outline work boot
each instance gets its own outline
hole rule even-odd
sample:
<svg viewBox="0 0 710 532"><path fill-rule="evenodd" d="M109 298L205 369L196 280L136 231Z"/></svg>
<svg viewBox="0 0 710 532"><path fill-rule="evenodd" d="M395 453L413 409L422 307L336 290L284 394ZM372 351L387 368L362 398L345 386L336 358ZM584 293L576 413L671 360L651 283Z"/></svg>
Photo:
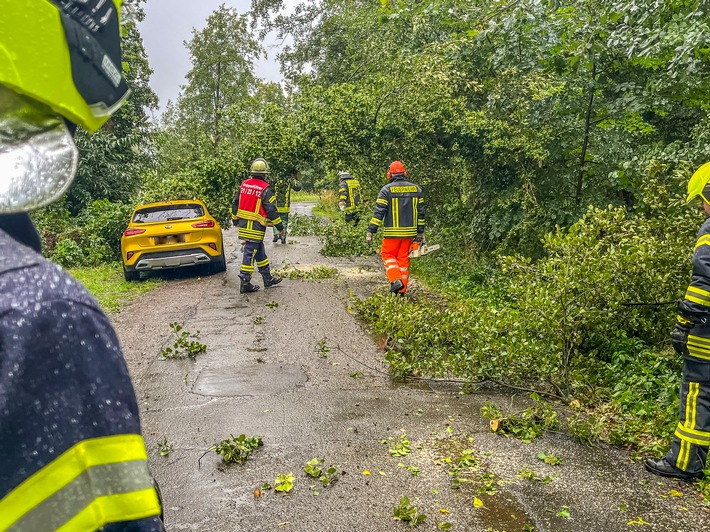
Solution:
<svg viewBox="0 0 710 532"><path fill-rule="evenodd" d="M390 288L390 292L394 293L398 293L402 290L404 289L404 284L402 280L399 279L392 282L391 281Z"/></svg>
<svg viewBox="0 0 710 532"><path fill-rule="evenodd" d="M696 479L703 478L704 475L702 471L695 473L686 472L670 464L665 457L657 460L649 459L645 460L645 467L647 471L659 476L678 479L686 482L690 482Z"/></svg>
<svg viewBox="0 0 710 532"><path fill-rule="evenodd" d="M258 291L260 288L259 286L251 284L250 280L241 279L240 292L241 293L250 293Z"/></svg>
<svg viewBox="0 0 710 532"><path fill-rule="evenodd" d="M271 287L280 283L283 279L279 277L272 276L268 279L264 279L264 284L265 288L267 288Z"/></svg>
<svg viewBox="0 0 710 532"><path fill-rule="evenodd" d="M285 244L286 242L286 234L284 234L282 238L281 236L281 240L282 244Z"/></svg>
<svg viewBox="0 0 710 532"><path fill-rule="evenodd" d="M272 241L274 243L278 242L280 240L280 236L277 234L275 234Z"/></svg>

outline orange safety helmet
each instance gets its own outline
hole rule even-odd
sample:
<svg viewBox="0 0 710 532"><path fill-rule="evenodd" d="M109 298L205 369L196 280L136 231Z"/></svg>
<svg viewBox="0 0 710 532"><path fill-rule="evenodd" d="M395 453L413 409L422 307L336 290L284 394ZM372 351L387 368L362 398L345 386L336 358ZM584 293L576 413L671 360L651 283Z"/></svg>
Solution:
<svg viewBox="0 0 710 532"><path fill-rule="evenodd" d="M391 179L392 175L401 174L407 175L406 169L401 161L393 161L390 165L388 170L387 177L388 180Z"/></svg>

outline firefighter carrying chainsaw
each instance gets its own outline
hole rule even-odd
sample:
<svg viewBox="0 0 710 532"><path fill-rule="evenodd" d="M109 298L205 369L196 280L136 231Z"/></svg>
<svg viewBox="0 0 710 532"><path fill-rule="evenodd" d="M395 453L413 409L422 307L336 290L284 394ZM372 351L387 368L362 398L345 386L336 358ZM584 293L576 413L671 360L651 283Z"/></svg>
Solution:
<svg viewBox="0 0 710 532"><path fill-rule="evenodd" d="M269 261L266 255L263 241L265 235L267 223L272 222L279 232L280 237L284 237L285 232L283 224L276 207L276 196L266 180L270 171L268 163L262 158L256 158L251 165L249 178L243 182L234 197L232 208L232 217L239 229L239 239L244 242L242 263L239 276L241 280L240 293L256 292L260 287L251 283L251 278L256 264L263 279L265 289L274 286L281 282L282 278L271 275Z"/></svg>
<svg viewBox="0 0 710 532"><path fill-rule="evenodd" d="M389 167L387 175L388 182L380 191L377 199L373 216L367 229L366 237L368 244L372 244L373 236L382 225L384 232L381 254L390 284L390 292L402 295L406 292L409 281L410 252L423 242L425 227L425 201L420 187L408 181L406 169L401 161L393 161Z"/></svg>

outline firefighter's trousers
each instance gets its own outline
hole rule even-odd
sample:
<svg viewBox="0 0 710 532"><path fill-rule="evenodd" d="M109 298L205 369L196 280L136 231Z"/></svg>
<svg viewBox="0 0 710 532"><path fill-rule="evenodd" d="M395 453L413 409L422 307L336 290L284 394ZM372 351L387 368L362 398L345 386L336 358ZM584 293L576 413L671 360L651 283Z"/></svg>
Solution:
<svg viewBox="0 0 710 532"><path fill-rule="evenodd" d="M692 474L702 471L705 465L710 445L710 364L691 357L686 357L684 361L683 378L680 388L680 420L676 429L671 448L666 456L668 462L678 468Z"/></svg>
<svg viewBox="0 0 710 532"><path fill-rule="evenodd" d="M251 277L255 270L255 262L259 272L265 280L271 279L269 260L266 255L263 241L257 241L247 240L244 248L243 257L239 277L246 281L250 281Z"/></svg>
<svg viewBox="0 0 710 532"><path fill-rule="evenodd" d="M401 280L405 287L399 293L404 293L408 286L410 271L410 266L409 251L414 239L412 238L384 238L382 244L381 254L389 281L391 283L397 280Z"/></svg>
<svg viewBox="0 0 710 532"><path fill-rule="evenodd" d="M282 242L285 243L289 216L289 212L280 212L279 215L281 219L283 226L283 231L284 231L283 235ZM273 230L273 234L275 238L279 235L279 231L274 225Z"/></svg>

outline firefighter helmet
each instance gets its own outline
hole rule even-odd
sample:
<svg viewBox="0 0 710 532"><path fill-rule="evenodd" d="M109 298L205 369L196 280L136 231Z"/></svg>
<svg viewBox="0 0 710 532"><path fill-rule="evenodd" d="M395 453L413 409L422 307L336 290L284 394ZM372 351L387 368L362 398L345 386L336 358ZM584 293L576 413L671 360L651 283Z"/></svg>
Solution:
<svg viewBox="0 0 710 532"><path fill-rule="evenodd" d="M252 162L250 170L250 175L259 175L264 176L270 173L270 168L268 164L265 159L261 158L257 158Z"/></svg>
<svg viewBox="0 0 710 532"><path fill-rule="evenodd" d="M93 133L123 104L130 91L122 72L119 19L122 0L91 0L79 2L51 2L44 0L17 0L3 3L3 14L0 18L0 84L15 92L47 105L56 113Z"/></svg>
<svg viewBox="0 0 710 532"><path fill-rule="evenodd" d="M704 194L704 190L710 181L710 162L707 162L700 167L692 176L688 184L688 190L687 203L697 196L700 196L706 203L710 204L710 198Z"/></svg>
<svg viewBox="0 0 710 532"><path fill-rule="evenodd" d="M388 170L387 177L388 181L394 175L402 174L407 177L406 169L401 161L393 161L390 165Z"/></svg>

